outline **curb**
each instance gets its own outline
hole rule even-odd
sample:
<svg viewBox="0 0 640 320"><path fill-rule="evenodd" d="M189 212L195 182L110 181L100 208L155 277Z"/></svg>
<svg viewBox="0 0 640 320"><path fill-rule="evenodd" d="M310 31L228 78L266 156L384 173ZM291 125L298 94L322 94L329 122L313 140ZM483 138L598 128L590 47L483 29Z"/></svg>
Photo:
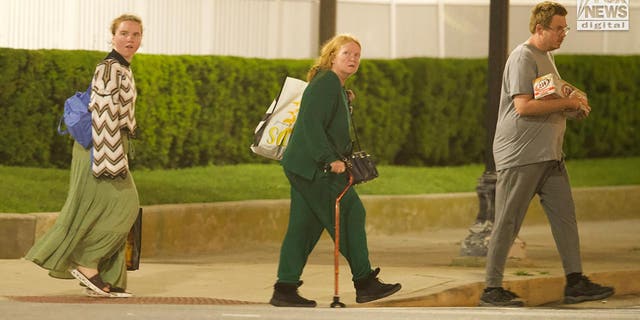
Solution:
<svg viewBox="0 0 640 320"><path fill-rule="evenodd" d="M36 225L36 217L31 214L20 214L6 213L4 214L0 214L0 259L13 258L20 258L27 252L34 242L34 236Z"/></svg>
<svg viewBox="0 0 640 320"><path fill-rule="evenodd" d="M429 295L387 300L369 304L369 306L384 307L477 307L484 287L484 282L477 282L460 286ZM504 287L519 295L523 300L526 306L539 306L562 301L565 282L565 277L542 277L534 279L504 281ZM640 294L640 269L636 270L603 272L590 274L588 276L592 281L614 287L615 295Z"/></svg>
<svg viewBox="0 0 640 320"><path fill-rule="evenodd" d="M255 243L278 242L283 238L288 222L289 204L288 200L258 200L226 202L143 206L142 254L144 258L210 254L250 246ZM467 228L474 222L478 209L477 193L386 196L360 196L367 209L367 234L391 235L418 232L436 228ZM573 192L578 220L609 220L637 218L640 201L640 185L628 186L584 188L575 188ZM39 237L51 227L57 217L57 213L32 213L24 214L2 213L0 217L0 259L21 258ZM525 224L546 223L546 218L538 201L531 202Z"/></svg>

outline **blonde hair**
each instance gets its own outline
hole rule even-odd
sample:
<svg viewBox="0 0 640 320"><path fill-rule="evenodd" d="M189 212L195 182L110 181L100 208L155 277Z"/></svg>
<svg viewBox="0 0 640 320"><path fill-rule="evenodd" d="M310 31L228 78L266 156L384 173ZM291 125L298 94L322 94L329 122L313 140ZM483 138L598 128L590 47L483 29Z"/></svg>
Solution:
<svg viewBox="0 0 640 320"><path fill-rule="evenodd" d="M553 16L558 15L563 16L563 17L567 15L567 11L565 7L558 3L549 1L545 1L540 3L534 7L531 11L531 13L529 25L529 29L531 34L535 33L536 25L539 24L544 27L548 28L550 26Z"/></svg>
<svg viewBox="0 0 640 320"><path fill-rule="evenodd" d="M122 14L122 15L116 18L112 21L111 28L111 32L114 36L121 22L128 21L137 22L140 26L140 30L142 34L143 30L143 27L141 18L135 15L131 14Z"/></svg>
<svg viewBox="0 0 640 320"><path fill-rule="evenodd" d="M336 54L340 49L344 45L352 42L357 44L361 49L361 44L354 36L347 34L340 34L335 36L326 42L323 46L320 52L320 56L316 60L314 64L310 69L307 74L307 81L311 81L318 71L331 69L332 65L332 61Z"/></svg>

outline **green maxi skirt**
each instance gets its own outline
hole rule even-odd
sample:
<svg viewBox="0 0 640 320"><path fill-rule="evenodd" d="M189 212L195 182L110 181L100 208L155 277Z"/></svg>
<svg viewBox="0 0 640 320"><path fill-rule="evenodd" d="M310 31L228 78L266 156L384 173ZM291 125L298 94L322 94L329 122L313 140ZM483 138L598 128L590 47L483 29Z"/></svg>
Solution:
<svg viewBox="0 0 640 320"><path fill-rule="evenodd" d="M73 279L68 269L80 266L98 269L103 280L115 287L126 288L125 244L129 231L137 216L139 205L138 193L130 173L124 178L105 178L97 179L93 176L91 167L90 150L86 150L78 143L74 142L70 176L70 187L66 201L54 225L40 238L36 242L26 255L25 258L50 271L49 275L56 278ZM128 147L128 139L124 137L123 145Z"/></svg>

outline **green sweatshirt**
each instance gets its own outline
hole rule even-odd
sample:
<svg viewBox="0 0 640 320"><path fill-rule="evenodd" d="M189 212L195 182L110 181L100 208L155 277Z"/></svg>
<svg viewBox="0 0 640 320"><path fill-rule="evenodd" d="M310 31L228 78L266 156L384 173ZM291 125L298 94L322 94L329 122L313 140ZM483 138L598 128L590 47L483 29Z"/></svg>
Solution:
<svg viewBox="0 0 640 320"><path fill-rule="evenodd" d="M293 132L282 159L281 164L285 169L310 180L328 164L351 153L352 146L350 132L350 119L346 93L337 75L332 70L320 70L308 85L303 95L299 112Z"/></svg>

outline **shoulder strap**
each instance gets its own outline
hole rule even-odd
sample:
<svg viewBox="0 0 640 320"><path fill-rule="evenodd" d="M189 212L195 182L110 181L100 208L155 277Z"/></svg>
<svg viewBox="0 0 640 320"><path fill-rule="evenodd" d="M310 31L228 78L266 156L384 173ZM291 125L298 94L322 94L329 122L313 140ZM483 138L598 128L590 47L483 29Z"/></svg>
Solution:
<svg viewBox="0 0 640 320"><path fill-rule="evenodd" d="M352 112L349 112L349 116L351 121L351 128L352 128L355 139L355 145L357 145L357 151L361 151L362 150L360 145L359 140L357 133L357 129L354 121L353 120Z"/></svg>
<svg viewBox="0 0 640 320"><path fill-rule="evenodd" d="M352 144L353 146L357 146L357 150L352 150L352 154L355 151L362 151L357 133L357 129L354 120L353 122L353 117L352 112L353 108L352 107L347 99L346 101L348 105L349 110L348 110L350 129L353 133L353 137L355 138L355 141L352 140ZM330 144L333 150L337 154L341 157L345 157L342 154L338 152L333 144ZM335 114L337 111L335 108L333 111L332 118L331 122L335 116ZM343 89L342 93L346 94Z"/></svg>

